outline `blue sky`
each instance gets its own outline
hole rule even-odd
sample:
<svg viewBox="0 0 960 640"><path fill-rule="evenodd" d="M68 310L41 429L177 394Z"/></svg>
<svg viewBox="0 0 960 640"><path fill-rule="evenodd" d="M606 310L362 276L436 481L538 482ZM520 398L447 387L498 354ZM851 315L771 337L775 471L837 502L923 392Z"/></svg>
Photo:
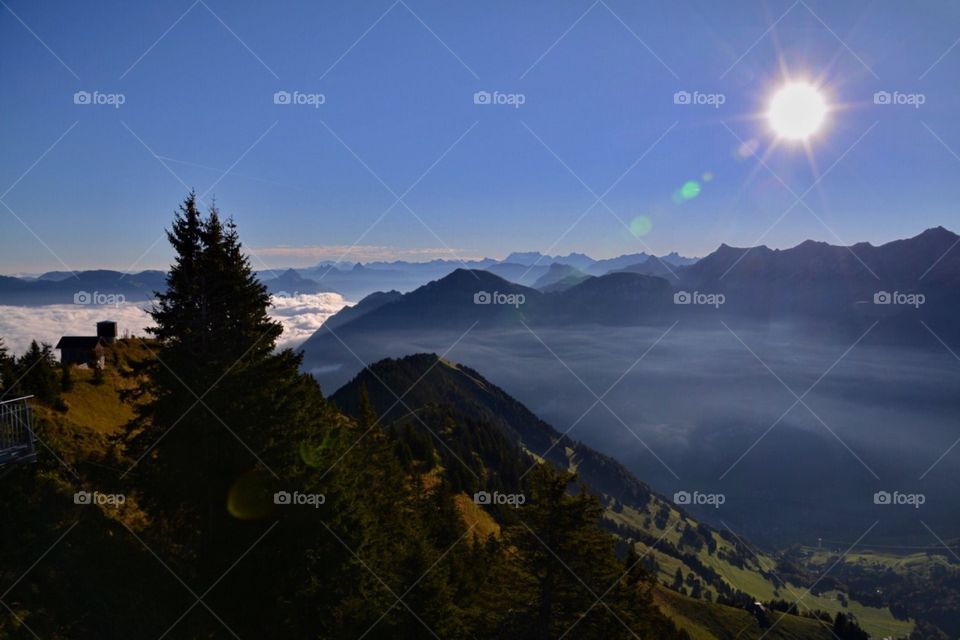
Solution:
<svg viewBox="0 0 960 640"><path fill-rule="evenodd" d="M345 259L503 256L514 250L581 251L599 257L644 250L702 255L721 244L787 247L809 238L833 242L885 242L941 224L957 231L960 45L960 7L954 3L824 2L440 2L430 0L260 3L219 0L91 3L2 0L0 22L0 273L104 267L133 270L166 266L171 254L160 236L188 185L235 217L258 266L304 265L356 248ZM808 147L775 143L761 112L787 71L791 78L815 80L835 108ZM673 103L677 91L724 95L720 107ZM476 91L522 94L523 105L473 103ZM323 105L273 103L276 91L324 95ZM123 105L73 103L77 91L122 95ZM923 105L873 103L877 91L922 96ZM678 201L674 194L688 180L700 183L698 197ZM640 238L626 227L637 218Z"/></svg>

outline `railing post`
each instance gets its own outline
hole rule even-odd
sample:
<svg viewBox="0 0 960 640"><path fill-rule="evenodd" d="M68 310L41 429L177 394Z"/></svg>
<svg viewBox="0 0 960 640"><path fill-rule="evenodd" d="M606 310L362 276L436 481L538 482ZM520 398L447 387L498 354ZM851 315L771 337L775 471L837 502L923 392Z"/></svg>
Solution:
<svg viewBox="0 0 960 640"><path fill-rule="evenodd" d="M35 462L35 436L32 423L32 413L27 400L34 396L26 396L0 402L0 466L25 462Z"/></svg>

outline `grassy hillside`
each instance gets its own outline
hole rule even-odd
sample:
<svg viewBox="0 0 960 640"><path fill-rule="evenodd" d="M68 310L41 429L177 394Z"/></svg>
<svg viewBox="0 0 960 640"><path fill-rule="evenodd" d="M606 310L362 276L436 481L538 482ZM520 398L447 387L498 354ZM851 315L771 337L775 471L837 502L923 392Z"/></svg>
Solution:
<svg viewBox="0 0 960 640"><path fill-rule="evenodd" d="M910 616L934 623L952 638L960 634L960 561L943 547L933 547L923 552L906 550L902 553L894 553L888 550L861 550L849 554L840 560L834 549L802 548L792 549L789 554L790 560L812 571L820 571L836 563L832 573L855 593L861 601L879 607L893 602L901 617ZM850 609L856 611L856 603L851 602Z"/></svg>
<svg viewBox="0 0 960 640"><path fill-rule="evenodd" d="M845 594L834 591L815 594L807 592L806 588L776 573L777 559L756 549L748 550L732 535L698 527L697 522L660 497L654 497L645 510L641 511L625 506L607 510L605 518L625 529L628 537L631 529L646 536L643 541L636 541L638 553L648 553L657 560L658 579L665 584L672 584L678 567L685 575L692 574L702 581L702 596L715 601L720 594L715 584L701 567L714 571L731 589L741 591L762 602L777 600L795 601L802 596L802 600L798 606L801 611L853 614L860 625L874 637L907 637L915 627L911 620L898 620L886 606L868 606ZM702 541L704 535L709 535L713 543L697 543L692 535L682 533L687 529L695 531ZM688 554L695 556L697 563L682 559ZM822 564L818 574L826 570L830 564ZM659 528L657 518L659 513L664 526Z"/></svg>
<svg viewBox="0 0 960 640"><path fill-rule="evenodd" d="M100 464L108 448L112 446L110 438L119 433L135 416L135 405L121 397L138 383L132 373L135 364L152 357L148 343L134 339L119 340L105 349L105 363L102 379L98 384L93 370L85 366L71 366L72 388L60 394L64 405L56 409L34 401L32 405L41 440L38 444L39 452L56 450L59 457L69 464Z"/></svg>
<svg viewBox="0 0 960 640"><path fill-rule="evenodd" d="M471 528L476 539L485 540L488 536L493 535L499 537L501 530L500 526L489 513L485 511L475 503L471 496L464 494L458 494L454 499L457 508L466 526Z"/></svg>
<svg viewBox="0 0 960 640"><path fill-rule="evenodd" d="M71 371L73 388L62 393L62 398L68 410L59 414L58 421L80 429L106 435L116 433L134 417L133 405L122 400L121 394L133 388L136 382L131 375L135 364L152 357L149 343L136 339L122 339L105 348L105 364L101 385L95 382L94 371L86 366L72 366ZM45 411L43 407L37 407L41 413ZM52 414L48 411L47 418Z"/></svg>
<svg viewBox="0 0 960 640"><path fill-rule="evenodd" d="M772 622L767 627L762 626L756 617L745 610L693 599L665 588L657 588L654 593L654 600L658 607L694 640L713 640L719 638L736 638L740 640L759 640L763 638L774 640L829 640L835 637L825 622L789 615L777 622L781 615L773 612L769 617Z"/></svg>

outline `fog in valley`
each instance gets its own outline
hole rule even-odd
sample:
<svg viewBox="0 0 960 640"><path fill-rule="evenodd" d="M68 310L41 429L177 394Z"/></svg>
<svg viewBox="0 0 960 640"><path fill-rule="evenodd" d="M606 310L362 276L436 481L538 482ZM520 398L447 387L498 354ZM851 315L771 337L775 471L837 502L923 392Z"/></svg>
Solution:
<svg viewBox="0 0 960 640"><path fill-rule="evenodd" d="M960 535L960 522L954 506L958 488L956 456L944 455L960 435L956 417L960 408L960 364L928 334L929 348L900 348L872 339L870 332L851 349L854 340L811 339L811 333L780 325L747 326L717 323L716 328L677 326L616 328L534 329L458 332L395 332L370 335L344 330L311 348L306 362L328 395L358 372L364 363L421 352L435 352L477 370L559 430L619 460L658 491L671 496L677 491L724 494L725 503L718 508L690 506L695 515L769 544L847 542L851 531L864 531L879 519L874 540L897 543L922 534L915 509L909 505L874 505L875 492L924 493L923 520L946 536Z"/></svg>

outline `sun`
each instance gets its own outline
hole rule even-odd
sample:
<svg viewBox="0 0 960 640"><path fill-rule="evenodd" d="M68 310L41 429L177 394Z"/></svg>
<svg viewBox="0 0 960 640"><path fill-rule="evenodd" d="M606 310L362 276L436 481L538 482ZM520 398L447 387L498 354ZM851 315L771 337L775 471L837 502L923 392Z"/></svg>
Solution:
<svg viewBox="0 0 960 640"><path fill-rule="evenodd" d="M825 119L828 109L827 103L821 92L813 85L803 82L797 82L784 85L772 97L767 114L767 118L772 129L780 138L793 141L806 141L819 130Z"/></svg>

